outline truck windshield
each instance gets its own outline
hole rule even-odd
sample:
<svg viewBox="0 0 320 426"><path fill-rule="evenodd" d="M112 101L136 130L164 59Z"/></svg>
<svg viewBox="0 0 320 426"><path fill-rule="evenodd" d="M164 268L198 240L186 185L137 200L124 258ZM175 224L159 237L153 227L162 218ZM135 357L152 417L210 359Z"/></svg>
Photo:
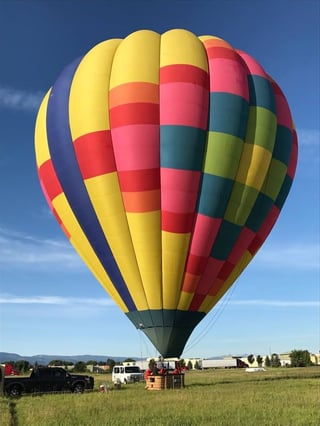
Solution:
<svg viewBox="0 0 320 426"><path fill-rule="evenodd" d="M138 373L140 372L140 368L137 366L126 366L125 368L125 372L128 373Z"/></svg>

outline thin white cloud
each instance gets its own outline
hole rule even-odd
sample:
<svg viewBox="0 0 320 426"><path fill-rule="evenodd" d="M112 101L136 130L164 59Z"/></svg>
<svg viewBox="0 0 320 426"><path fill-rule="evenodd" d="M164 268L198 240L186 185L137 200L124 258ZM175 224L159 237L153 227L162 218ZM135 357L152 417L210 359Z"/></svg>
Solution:
<svg viewBox="0 0 320 426"><path fill-rule="evenodd" d="M31 305L29 304L38 305L68 305L73 306L77 305L92 306L115 306L114 302L108 297L102 298L77 298L71 297L49 296L26 296L28 297L6 294L2 294L0 297L0 304L8 304Z"/></svg>
<svg viewBox="0 0 320 426"><path fill-rule="evenodd" d="M36 111L39 107L41 101L45 93L39 91L37 92L29 92L24 90L8 87L0 86L0 107L8 109L17 110L32 111Z"/></svg>
<svg viewBox="0 0 320 426"><path fill-rule="evenodd" d="M65 268L73 269L83 267L83 263L69 243L67 241L48 239L40 239L29 235L0 228L0 263L1 267L12 267L13 264L16 267L30 267L35 266L38 268L42 266L57 265L61 265L62 262Z"/></svg>
<svg viewBox="0 0 320 426"><path fill-rule="evenodd" d="M317 148L318 150L319 148L320 134L320 130L316 129L299 129L297 132L299 145L302 145L312 147L312 146Z"/></svg>
<svg viewBox="0 0 320 426"><path fill-rule="evenodd" d="M0 304L13 304L28 305L32 304L43 305L72 305L70 306L79 305L104 306L115 306L115 303L109 297L101 298L81 298L71 297L49 296L19 296L7 294L0 294ZM293 301L289 300L278 300L256 299L250 300L230 300L228 303L229 306L259 307L300 308L305 308L320 307L320 301L308 300Z"/></svg>
<svg viewBox="0 0 320 426"><path fill-rule="evenodd" d="M41 239L19 232L4 229L0 227L0 267L13 267L21 268L37 266L37 268L64 264L65 269L82 269L84 265L81 259L67 240ZM270 267L275 268L287 268L291 270L320 270L320 248L319 244L304 243L299 245L293 244L263 247L256 255L252 263L252 268Z"/></svg>
<svg viewBox="0 0 320 426"><path fill-rule="evenodd" d="M289 308L305 308L320 307L320 301L301 301L279 300L274 300L257 299L253 300L239 300L229 301L228 304L233 306L260 307L275 307L284 308L282 307Z"/></svg>
<svg viewBox="0 0 320 426"><path fill-rule="evenodd" d="M263 247L257 254L252 264L257 267L266 266L274 268L288 268L296 270L320 270L320 249L319 244L313 244L307 243L305 244L295 244L276 246Z"/></svg>
<svg viewBox="0 0 320 426"><path fill-rule="evenodd" d="M316 178L316 184L318 184L319 178L319 170L318 170L320 158L320 129L301 129L297 131L298 139L298 170L307 176L311 177ZM316 173L316 176L313 174Z"/></svg>

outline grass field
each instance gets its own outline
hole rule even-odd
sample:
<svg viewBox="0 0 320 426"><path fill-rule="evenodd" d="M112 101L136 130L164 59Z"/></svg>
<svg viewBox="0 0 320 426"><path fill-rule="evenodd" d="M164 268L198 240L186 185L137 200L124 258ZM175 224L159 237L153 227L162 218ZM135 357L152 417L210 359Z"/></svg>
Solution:
<svg viewBox="0 0 320 426"><path fill-rule="evenodd" d="M191 371L186 373L184 389L153 391L145 390L144 383L125 385L119 391L113 388L110 375L95 375L95 391L81 395L73 394L56 394L37 396L24 396L19 399L0 398L0 426L58 426L153 425L159 426L166 425L175 426L202 425L225 426L250 425L261 426L266 425L275 426L286 425L320 426L320 367L303 368L271 369L264 372L247 373L243 370L221 370ZM107 383L111 389L104 394L98 391L101 383Z"/></svg>

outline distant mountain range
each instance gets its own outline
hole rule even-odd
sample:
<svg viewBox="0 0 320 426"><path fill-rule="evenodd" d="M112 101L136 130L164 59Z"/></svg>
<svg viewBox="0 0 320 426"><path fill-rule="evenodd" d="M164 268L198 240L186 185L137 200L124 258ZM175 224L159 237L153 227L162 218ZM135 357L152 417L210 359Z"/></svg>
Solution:
<svg viewBox="0 0 320 426"><path fill-rule="evenodd" d="M35 363L43 365L48 365L50 361L54 360L58 360L65 361L73 363L80 362L87 362L93 360L99 362L105 362L109 359L113 359L115 361L122 361L128 358L131 358L136 360L140 357L122 357L105 355L76 355L72 356L60 355L39 355L27 356L21 355L14 353L0 352L0 363L6 363L4 362L14 361L14 362L23 360L27 361L34 366Z"/></svg>
<svg viewBox="0 0 320 426"><path fill-rule="evenodd" d="M131 356L123 357L108 355L76 355L72 356L60 355L39 355L27 356L21 355L14 353L0 352L0 363L4 363L12 361L14 362L23 360L29 362L32 366L36 363L40 365L48 365L50 361L55 360L59 360L68 362L73 363L79 362L83 362L87 363L88 361L105 362L109 359L111 359L117 362L121 362L129 358L134 360L138 360L142 359L138 356ZM222 359L225 355L215 356L205 359ZM239 357L247 357L247 353L242 355L239 355Z"/></svg>

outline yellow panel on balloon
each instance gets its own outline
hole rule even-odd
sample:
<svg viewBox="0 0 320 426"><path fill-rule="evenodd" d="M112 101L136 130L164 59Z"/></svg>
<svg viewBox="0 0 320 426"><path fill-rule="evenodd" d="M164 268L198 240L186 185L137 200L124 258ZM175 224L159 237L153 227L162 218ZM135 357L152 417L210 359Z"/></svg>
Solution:
<svg viewBox="0 0 320 426"><path fill-rule="evenodd" d="M36 162L38 167L39 167L48 160L50 159L50 155L48 146L46 126L46 119L47 107L51 89L46 93L46 94L41 103L37 116L36 124L35 129L35 144Z"/></svg>
<svg viewBox="0 0 320 426"><path fill-rule="evenodd" d="M114 257L128 288L138 310L147 310L148 306L139 271L125 212L119 187L117 173L115 172L88 179L84 181L91 201L100 224L102 228Z"/></svg>
<svg viewBox="0 0 320 426"><path fill-rule="evenodd" d="M191 303L194 296L194 293L190 293L183 291L181 291L179 303L177 309L185 311L187 311Z"/></svg>
<svg viewBox="0 0 320 426"><path fill-rule="evenodd" d="M160 39L160 35L155 32L147 30L142 30L134 33L125 38L120 44L114 57L110 82L110 89L125 83L139 81L159 84L159 61Z"/></svg>
<svg viewBox="0 0 320 426"><path fill-rule="evenodd" d="M114 54L121 40L119 39L113 39L100 43L88 52L80 63L77 69L72 82L69 99L70 121L70 127L73 140L85 134L101 130L105 130L110 128L109 119L109 113L108 96L110 75Z"/></svg>
<svg viewBox="0 0 320 426"><path fill-rule="evenodd" d="M155 212L139 213L127 213L127 216L139 270L146 296L149 308L152 309L162 309L161 292L162 292L161 281L162 276L161 265L161 250L160 227L160 211L153 211Z"/></svg>
<svg viewBox="0 0 320 426"><path fill-rule="evenodd" d="M186 30L179 29L175 29L164 33L161 37L161 61L160 66L163 67L175 64L184 64L196 66L208 72L208 67L207 56L203 45L199 39L192 33Z"/></svg>
<svg viewBox="0 0 320 426"><path fill-rule="evenodd" d="M163 309L176 309L179 302L181 288L185 264L189 246L190 238L190 234L181 234L162 231L162 258L163 280Z"/></svg>
<svg viewBox="0 0 320 426"><path fill-rule="evenodd" d="M266 149L258 145L243 143L243 150L241 158L241 161L236 178L236 181L240 182L246 185L254 188L260 191L266 178L272 157L272 153Z"/></svg>
<svg viewBox="0 0 320 426"><path fill-rule="evenodd" d="M53 206L57 211L62 222L71 236L70 241L80 256L90 269L97 279L108 292L113 299L118 305L122 311L127 312L128 310L114 287L109 277L106 273L87 240L72 211L63 193L62 193L53 200Z"/></svg>

